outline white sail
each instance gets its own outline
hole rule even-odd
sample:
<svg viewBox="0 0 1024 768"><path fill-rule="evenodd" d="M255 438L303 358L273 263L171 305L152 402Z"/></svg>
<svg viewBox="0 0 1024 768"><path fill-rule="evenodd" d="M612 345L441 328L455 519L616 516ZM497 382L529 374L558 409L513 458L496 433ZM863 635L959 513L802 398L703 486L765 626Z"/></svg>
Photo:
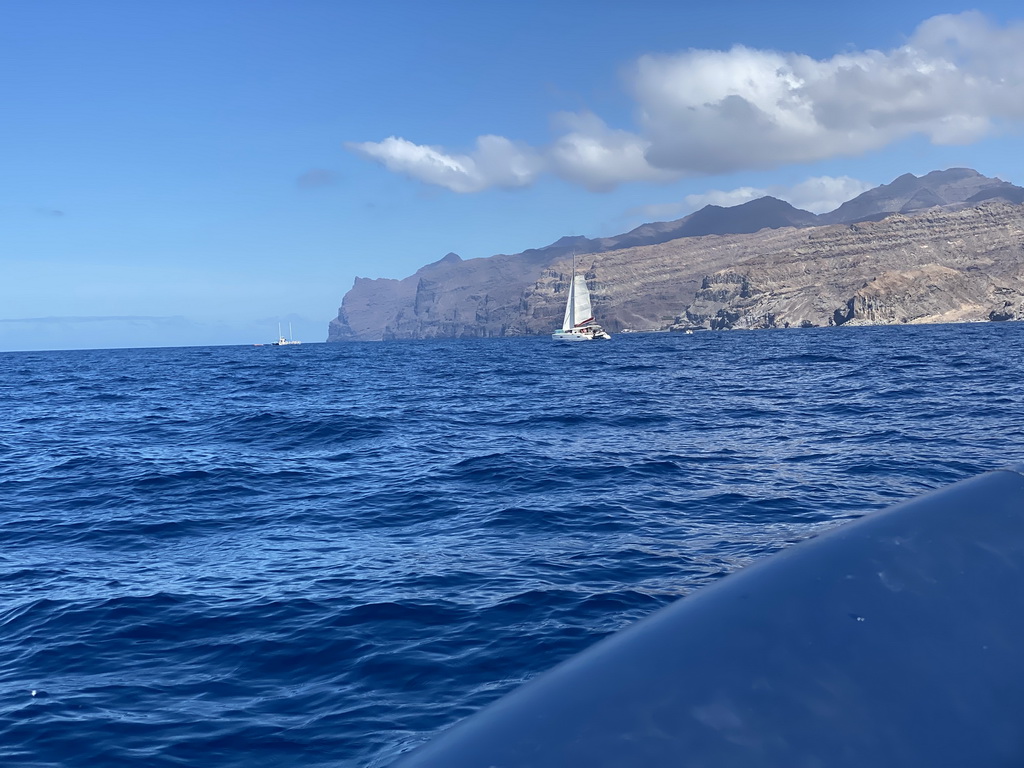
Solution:
<svg viewBox="0 0 1024 768"><path fill-rule="evenodd" d="M568 330L573 327L574 309L574 298L575 276L570 283L568 293L564 317L563 319L562 330Z"/></svg>
<svg viewBox="0 0 1024 768"><path fill-rule="evenodd" d="M592 319L592 311L590 297L584 275L575 275L570 286L562 328L564 330L568 330L579 324Z"/></svg>
<svg viewBox="0 0 1024 768"><path fill-rule="evenodd" d="M573 257L573 277L569 284L565 313L561 330L554 331L552 338L559 341L590 341L598 339L607 340L612 337L594 322L589 291L587 287L585 276L576 274L576 257L574 252Z"/></svg>

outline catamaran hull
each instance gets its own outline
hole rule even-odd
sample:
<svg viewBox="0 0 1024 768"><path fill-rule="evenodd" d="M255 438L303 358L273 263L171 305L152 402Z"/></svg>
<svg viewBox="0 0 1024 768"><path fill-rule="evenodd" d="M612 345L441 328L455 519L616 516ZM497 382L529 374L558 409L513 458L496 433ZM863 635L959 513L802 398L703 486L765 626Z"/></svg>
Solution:
<svg viewBox="0 0 1024 768"><path fill-rule="evenodd" d="M557 341L566 341L570 342L583 341L606 340L610 340L610 335L603 331L599 331L596 333L583 333L571 331L557 331L552 334L552 338Z"/></svg>
<svg viewBox="0 0 1024 768"><path fill-rule="evenodd" d="M573 342L582 341L593 341L592 337L586 337L574 334L557 334L552 334L552 338L557 341Z"/></svg>

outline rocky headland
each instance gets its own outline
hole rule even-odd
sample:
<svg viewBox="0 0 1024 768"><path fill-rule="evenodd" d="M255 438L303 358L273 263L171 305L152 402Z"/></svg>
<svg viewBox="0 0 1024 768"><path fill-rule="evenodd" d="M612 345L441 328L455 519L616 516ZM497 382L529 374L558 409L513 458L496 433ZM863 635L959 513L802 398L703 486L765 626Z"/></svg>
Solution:
<svg viewBox="0 0 1024 768"><path fill-rule="evenodd" d="M677 221L648 224L612 239L565 238L545 248L466 261L452 253L403 280L357 278L330 327L328 341L504 336L546 334L560 325L574 251L590 287L595 314L607 330L724 329L1015 320L1024 318L1024 189L965 169L952 169L916 177L908 174L854 198L828 214L817 216L770 197L729 208L709 206Z"/></svg>

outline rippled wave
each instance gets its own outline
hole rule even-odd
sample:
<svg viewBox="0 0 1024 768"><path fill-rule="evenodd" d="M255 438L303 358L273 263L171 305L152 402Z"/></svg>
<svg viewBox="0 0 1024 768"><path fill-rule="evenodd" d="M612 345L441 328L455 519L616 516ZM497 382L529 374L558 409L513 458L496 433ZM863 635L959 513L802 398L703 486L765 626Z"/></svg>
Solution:
<svg viewBox="0 0 1024 768"><path fill-rule="evenodd" d="M28 766L378 766L599 638L743 565L865 512L1024 457L1023 325L981 325L620 336L608 344L554 346L546 339L0 354L0 682L0 764Z"/></svg>

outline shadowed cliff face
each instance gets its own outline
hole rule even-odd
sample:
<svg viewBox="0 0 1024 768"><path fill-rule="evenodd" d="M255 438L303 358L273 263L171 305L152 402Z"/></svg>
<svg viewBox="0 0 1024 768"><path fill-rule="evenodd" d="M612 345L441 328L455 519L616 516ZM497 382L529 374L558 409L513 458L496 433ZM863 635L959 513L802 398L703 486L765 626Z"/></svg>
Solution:
<svg viewBox="0 0 1024 768"><path fill-rule="evenodd" d="M528 334L521 320L523 287L540 272L538 263L556 257L562 250L556 249L544 259L500 255L489 258L464 261L454 254L420 269L413 275L402 280L373 280L358 278L352 290L345 296L337 318L331 322L328 341L482 337Z"/></svg>
<svg viewBox="0 0 1024 768"><path fill-rule="evenodd" d="M453 253L402 280L357 279L331 324L328 341L507 336L545 334L560 326L574 253L578 253L578 270L586 275L597 320L610 331L695 327L719 329L810 325L1024 319L1022 275L1024 207L1006 202L1022 195L1024 190L966 169L952 169L919 178L909 175L870 191L821 218L768 197L732 208L709 207L676 222L646 225L613 239L566 238L546 248L464 262ZM819 222L844 210L861 223L821 226ZM888 208L907 211L874 221Z"/></svg>

